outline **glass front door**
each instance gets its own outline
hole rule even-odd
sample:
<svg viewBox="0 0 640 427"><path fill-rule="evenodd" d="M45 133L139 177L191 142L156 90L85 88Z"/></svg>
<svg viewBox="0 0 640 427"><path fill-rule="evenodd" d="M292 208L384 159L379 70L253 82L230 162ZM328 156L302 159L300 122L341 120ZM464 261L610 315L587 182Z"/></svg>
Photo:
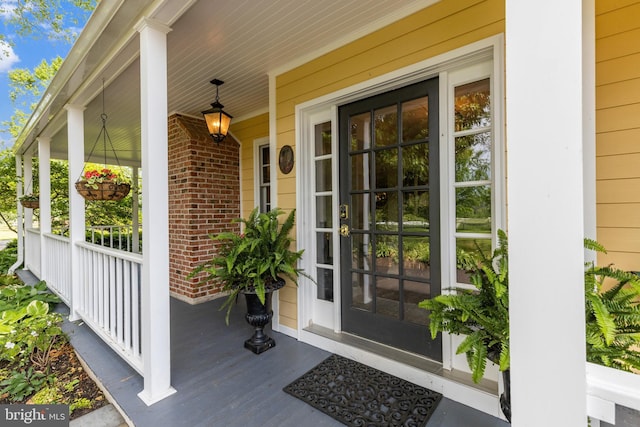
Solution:
<svg viewBox="0 0 640 427"><path fill-rule="evenodd" d="M424 355L442 361L441 339L431 340L428 329L428 312L418 307L419 302L440 293L440 273L438 147L438 78L426 81L345 105L339 111L340 216L342 319L343 330L375 341Z"/></svg>

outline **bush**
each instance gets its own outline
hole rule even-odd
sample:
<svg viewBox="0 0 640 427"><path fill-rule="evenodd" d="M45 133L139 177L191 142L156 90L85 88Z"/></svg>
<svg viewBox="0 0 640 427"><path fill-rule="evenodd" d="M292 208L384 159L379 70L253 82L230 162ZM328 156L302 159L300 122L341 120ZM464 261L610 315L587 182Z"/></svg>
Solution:
<svg viewBox="0 0 640 427"><path fill-rule="evenodd" d="M17 260L17 239L12 239L4 249L0 250L0 272L7 272L11 266L15 264Z"/></svg>

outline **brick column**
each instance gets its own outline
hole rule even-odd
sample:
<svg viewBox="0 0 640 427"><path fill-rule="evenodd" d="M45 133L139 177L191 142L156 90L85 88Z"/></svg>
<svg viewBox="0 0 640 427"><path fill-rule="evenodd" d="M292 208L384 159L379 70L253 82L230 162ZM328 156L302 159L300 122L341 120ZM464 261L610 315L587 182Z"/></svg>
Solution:
<svg viewBox="0 0 640 427"><path fill-rule="evenodd" d="M215 245L209 236L224 231L239 231L239 224L231 222L240 216L239 145L230 135L218 145L212 139L208 133L204 120L176 114L170 117L168 125L169 139L169 236L170 258L170 289L172 296L190 303L198 303L215 298L220 292L220 286L212 283L204 284L199 283L200 278L187 279L187 275L199 264L211 258L215 252Z"/></svg>

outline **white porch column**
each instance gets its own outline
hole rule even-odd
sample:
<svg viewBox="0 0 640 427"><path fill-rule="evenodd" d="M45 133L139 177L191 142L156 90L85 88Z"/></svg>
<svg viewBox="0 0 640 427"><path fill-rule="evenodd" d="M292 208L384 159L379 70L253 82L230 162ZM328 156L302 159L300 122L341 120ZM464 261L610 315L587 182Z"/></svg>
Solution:
<svg viewBox="0 0 640 427"><path fill-rule="evenodd" d="M170 313L169 268L168 207L168 193L167 74L166 35L171 29L146 17L138 23L136 27L140 34L141 128L143 194L143 261L142 284L142 344L144 371L144 390L138 395L148 406L176 392L170 385Z"/></svg>
<svg viewBox="0 0 640 427"><path fill-rule="evenodd" d="M75 183L82 173L84 162L84 107L75 105L68 105L64 107L67 111L68 144L69 204L69 228L71 271L71 303L69 320L74 321L80 318L77 312L80 300L81 277L80 276L81 252L75 243L85 241L85 199L75 190Z"/></svg>
<svg viewBox="0 0 640 427"><path fill-rule="evenodd" d="M50 174L50 137L37 137L38 146L39 166L39 206L40 216L39 220L40 238L40 280L47 280L45 240L45 234L51 232L51 197Z"/></svg>
<svg viewBox="0 0 640 427"><path fill-rule="evenodd" d="M132 169L132 185L133 183L132 192L132 253L139 253L140 244L139 243L140 239L139 226L139 168L135 165Z"/></svg>
<svg viewBox="0 0 640 427"><path fill-rule="evenodd" d="M506 0L506 92L507 142L510 309L511 379L513 426L547 426L582 427L586 425L586 372L583 270L583 171L582 0L542 0L534 2Z"/></svg>
<svg viewBox="0 0 640 427"><path fill-rule="evenodd" d="M33 193L34 184L33 181L33 159L29 154L23 159L24 177L24 185L23 194ZM24 228L33 228L33 209L23 209L24 221Z"/></svg>

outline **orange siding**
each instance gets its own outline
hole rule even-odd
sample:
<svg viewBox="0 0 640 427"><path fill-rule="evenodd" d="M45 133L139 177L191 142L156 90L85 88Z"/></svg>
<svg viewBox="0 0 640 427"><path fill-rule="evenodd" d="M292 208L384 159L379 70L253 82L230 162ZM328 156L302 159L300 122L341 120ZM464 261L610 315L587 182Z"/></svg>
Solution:
<svg viewBox="0 0 640 427"><path fill-rule="evenodd" d="M241 215L246 218L255 206L254 193L254 140L269 136L269 115L266 113L238 122L232 122L230 131L241 144L240 156L241 160L241 195L242 211Z"/></svg>
<svg viewBox="0 0 640 427"><path fill-rule="evenodd" d="M427 8L276 77L276 145L278 154L283 145L295 145L295 106L306 101L340 90L401 68L433 57L482 39L504 32L504 0L443 0ZM297 290L289 285L280 294L280 323L297 329ZM295 165L293 171L286 176L278 172L278 206L286 210L294 209L296 205L295 175L297 171Z"/></svg>
<svg viewBox="0 0 640 427"><path fill-rule="evenodd" d="M597 156L596 160L597 182L597 209L598 239L610 252L599 258L599 263L614 263L620 268L640 270L640 201L640 0L597 0L596 5L596 108Z"/></svg>

